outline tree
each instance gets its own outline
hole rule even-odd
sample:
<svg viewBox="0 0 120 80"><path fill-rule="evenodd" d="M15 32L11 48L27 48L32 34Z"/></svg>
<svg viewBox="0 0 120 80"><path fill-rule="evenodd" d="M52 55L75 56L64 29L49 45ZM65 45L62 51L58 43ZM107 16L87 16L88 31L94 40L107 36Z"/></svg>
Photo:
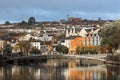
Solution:
<svg viewBox="0 0 120 80"><path fill-rule="evenodd" d="M30 54L41 54L41 51L38 49L34 47L33 47L30 52Z"/></svg>
<svg viewBox="0 0 120 80"><path fill-rule="evenodd" d="M113 53L113 51L117 50L119 45L120 45L120 34L119 36L120 32L120 20L113 22L105 24L104 26L103 24L103 29L101 31L101 36L102 38L101 45L107 45L105 44L110 45L110 49L109 52L112 53Z"/></svg>
<svg viewBox="0 0 120 80"><path fill-rule="evenodd" d="M46 48L48 53L52 51L53 49L52 41L46 41L44 42L46 46Z"/></svg>
<svg viewBox="0 0 120 80"><path fill-rule="evenodd" d="M5 55L10 55L12 52L12 48L10 44L8 44L5 46L5 50L4 48L3 53L7 54Z"/></svg>
<svg viewBox="0 0 120 80"><path fill-rule="evenodd" d="M76 49L76 53L79 54L80 54L81 49L79 45Z"/></svg>
<svg viewBox="0 0 120 80"><path fill-rule="evenodd" d="M30 50L30 42L28 41L22 41L17 44L18 46L19 44L20 51L27 54L27 56Z"/></svg>
<svg viewBox="0 0 120 80"><path fill-rule="evenodd" d="M25 21L23 21L19 23L18 26L22 27L23 28L28 26L28 23Z"/></svg>
<svg viewBox="0 0 120 80"><path fill-rule="evenodd" d="M62 45L57 45L56 47L56 51L60 53L62 52Z"/></svg>
<svg viewBox="0 0 120 80"><path fill-rule="evenodd" d="M99 23L101 20L100 16L98 19Z"/></svg>
<svg viewBox="0 0 120 80"><path fill-rule="evenodd" d="M28 25L32 25L35 24L35 20L36 21L34 17L30 17L28 20Z"/></svg>
<svg viewBox="0 0 120 80"><path fill-rule="evenodd" d="M10 25L11 24L8 20L7 22L6 20L5 25Z"/></svg>
<svg viewBox="0 0 120 80"><path fill-rule="evenodd" d="M62 49L62 53L63 53L67 54L69 51L69 49L65 46L63 44Z"/></svg>
<svg viewBox="0 0 120 80"><path fill-rule="evenodd" d="M60 53L68 53L69 51L69 50L66 46L62 45L57 45L56 47L56 51Z"/></svg>
<svg viewBox="0 0 120 80"><path fill-rule="evenodd" d="M19 49L19 45L14 45L13 50L14 51L16 52L19 51L20 47Z"/></svg>

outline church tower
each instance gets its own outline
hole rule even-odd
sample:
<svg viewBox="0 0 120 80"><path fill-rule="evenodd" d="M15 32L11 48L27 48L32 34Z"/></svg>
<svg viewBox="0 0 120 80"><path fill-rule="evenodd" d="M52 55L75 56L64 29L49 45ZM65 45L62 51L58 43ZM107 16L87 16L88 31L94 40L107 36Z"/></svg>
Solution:
<svg viewBox="0 0 120 80"><path fill-rule="evenodd" d="M67 21L69 21L70 17L68 13L67 16Z"/></svg>

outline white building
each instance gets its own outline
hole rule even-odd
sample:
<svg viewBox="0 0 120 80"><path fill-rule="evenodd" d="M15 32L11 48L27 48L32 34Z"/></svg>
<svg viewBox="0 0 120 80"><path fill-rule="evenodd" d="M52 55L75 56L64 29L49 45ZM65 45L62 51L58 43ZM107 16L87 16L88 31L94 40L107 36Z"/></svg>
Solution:
<svg viewBox="0 0 120 80"><path fill-rule="evenodd" d="M37 37L39 36L32 36L32 38L36 40L47 41L52 41L53 36L51 35L49 35L45 33L46 34L42 34L44 35Z"/></svg>
<svg viewBox="0 0 120 80"><path fill-rule="evenodd" d="M30 42L30 44L31 48L34 47L40 50L41 50L41 45L39 41L34 41Z"/></svg>
<svg viewBox="0 0 120 80"><path fill-rule="evenodd" d="M28 34L24 36L19 38L19 41L29 41L32 36L30 35L32 34Z"/></svg>
<svg viewBox="0 0 120 80"><path fill-rule="evenodd" d="M62 42L61 45L64 45L68 48L70 48L70 39L65 39L65 42Z"/></svg>

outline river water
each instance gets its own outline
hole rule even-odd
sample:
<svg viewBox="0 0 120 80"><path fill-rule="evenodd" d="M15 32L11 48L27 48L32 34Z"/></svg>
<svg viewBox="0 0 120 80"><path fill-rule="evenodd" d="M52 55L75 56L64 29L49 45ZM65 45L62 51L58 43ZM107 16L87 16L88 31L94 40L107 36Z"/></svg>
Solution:
<svg viewBox="0 0 120 80"><path fill-rule="evenodd" d="M16 64L2 65L0 67L0 80L120 80L120 66L111 65L107 65L98 61L99 62L94 61L77 59L76 60L68 59L50 59L45 62L41 63L31 63L22 65Z"/></svg>

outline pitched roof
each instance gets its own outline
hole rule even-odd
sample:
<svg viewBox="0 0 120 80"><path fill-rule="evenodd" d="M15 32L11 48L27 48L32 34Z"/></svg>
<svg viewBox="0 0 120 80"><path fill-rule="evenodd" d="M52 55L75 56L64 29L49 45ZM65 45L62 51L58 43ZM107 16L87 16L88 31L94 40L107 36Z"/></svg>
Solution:
<svg viewBox="0 0 120 80"><path fill-rule="evenodd" d="M87 34L88 34L86 30L84 29L86 28L82 28L82 29L79 33L80 36L85 37L86 35Z"/></svg>

